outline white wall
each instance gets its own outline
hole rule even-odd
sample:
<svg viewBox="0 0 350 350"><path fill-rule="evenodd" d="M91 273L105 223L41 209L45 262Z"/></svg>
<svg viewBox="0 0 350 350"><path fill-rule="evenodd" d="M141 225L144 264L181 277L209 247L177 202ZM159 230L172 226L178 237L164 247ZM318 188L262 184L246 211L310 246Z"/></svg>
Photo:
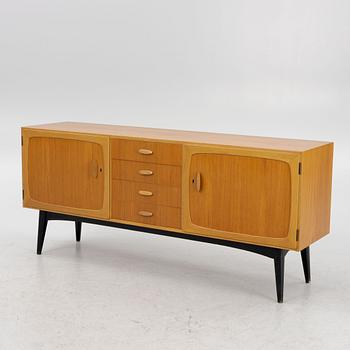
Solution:
<svg viewBox="0 0 350 350"><path fill-rule="evenodd" d="M350 118L350 2L346 0L250 0L230 1L226 0L206 1L180 0L176 1L98 0L81 1L75 0L32 0L0 0L0 130L1 154L10 156L19 163L19 126L24 125L65 120L75 120L133 125L200 130L335 141L335 191L339 188L339 194L350 193L346 186L342 186L344 170L348 173Z"/></svg>
<svg viewBox="0 0 350 350"><path fill-rule="evenodd" d="M337 140L339 149L346 141L349 124L348 120L350 92L350 2L346 0L274 0L206 1L180 0L176 1L154 0L149 1L111 0L60 0L0 1L0 114L10 125L62 120L85 120L102 122L280 136ZM1 132L9 135L5 128Z"/></svg>

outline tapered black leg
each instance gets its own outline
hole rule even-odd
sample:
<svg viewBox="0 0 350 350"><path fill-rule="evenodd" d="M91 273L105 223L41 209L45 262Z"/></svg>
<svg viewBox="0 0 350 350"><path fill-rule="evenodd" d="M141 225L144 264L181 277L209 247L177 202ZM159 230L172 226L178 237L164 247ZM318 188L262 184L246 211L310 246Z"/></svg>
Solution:
<svg viewBox="0 0 350 350"><path fill-rule="evenodd" d="M44 242L45 236L48 220L48 215L46 211L40 211L39 214L38 230L37 245L37 254L40 255L42 251L43 244Z"/></svg>
<svg viewBox="0 0 350 350"><path fill-rule="evenodd" d="M284 282L284 267L286 251L282 250L281 250L279 254L275 257L274 256L274 261L275 275L276 285L277 299L278 303L283 303Z"/></svg>
<svg viewBox="0 0 350 350"><path fill-rule="evenodd" d="M76 241L79 242L80 242L81 236L81 232L82 222L80 221L75 221L76 238Z"/></svg>
<svg viewBox="0 0 350 350"><path fill-rule="evenodd" d="M244 250L252 252L274 259L274 264L276 285L277 299L279 303L283 303L284 281L284 275L285 257L288 252L288 250L243 243L189 234L180 233L169 231L114 222L76 216L52 212L40 211L39 216L38 241L37 246L37 254L41 254L47 226L48 220L61 220L75 222L76 235L76 239L79 243L81 236L82 222L126 229L145 232L167 236L220 245ZM301 253L306 283L310 282L310 265L309 248L305 248Z"/></svg>
<svg viewBox="0 0 350 350"><path fill-rule="evenodd" d="M305 279L305 282L308 283L311 281L310 262L310 251L309 247L308 247L301 251L301 255L303 267Z"/></svg>

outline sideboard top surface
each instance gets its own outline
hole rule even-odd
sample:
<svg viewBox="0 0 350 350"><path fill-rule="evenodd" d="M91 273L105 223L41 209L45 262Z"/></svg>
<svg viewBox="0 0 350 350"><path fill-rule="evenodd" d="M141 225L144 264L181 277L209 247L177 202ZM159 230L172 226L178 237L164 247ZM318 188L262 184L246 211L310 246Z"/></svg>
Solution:
<svg viewBox="0 0 350 350"><path fill-rule="evenodd" d="M23 127L27 129L55 131L77 133L96 134L101 135L130 138L152 139L157 140L180 142L208 144L237 147L265 149L295 152L302 152L331 143L329 142L293 139L252 136L229 134L192 131L187 131L127 126L88 123L72 122L60 122L54 123Z"/></svg>

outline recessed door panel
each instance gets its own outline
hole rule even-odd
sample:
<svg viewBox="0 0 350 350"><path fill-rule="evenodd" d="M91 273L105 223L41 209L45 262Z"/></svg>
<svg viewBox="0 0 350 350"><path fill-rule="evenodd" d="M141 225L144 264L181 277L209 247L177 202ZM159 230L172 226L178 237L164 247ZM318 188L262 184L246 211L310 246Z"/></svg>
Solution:
<svg viewBox="0 0 350 350"><path fill-rule="evenodd" d="M185 151L183 202L184 211L183 218L183 230L215 237L276 246L294 248L296 243L298 196L298 163L299 155L291 153L285 153L212 147L186 146Z"/></svg>
<svg viewBox="0 0 350 350"><path fill-rule="evenodd" d="M290 168L288 163L282 161L262 158L242 156L215 154L194 154L191 159L190 174L192 181L189 198L191 221L196 225L213 229L252 235L271 237L287 237L289 230L291 199L291 185Z"/></svg>
<svg viewBox="0 0 350 350"><path fill-rule="evenodd" d="M27 206L44 209L102 217L108 217L108 177L108 141L108 137L80 136L76 135L73 137L68 135L56 133L51 134L32 131L24 132L23 167L25 196L24 201Z"/></svg>

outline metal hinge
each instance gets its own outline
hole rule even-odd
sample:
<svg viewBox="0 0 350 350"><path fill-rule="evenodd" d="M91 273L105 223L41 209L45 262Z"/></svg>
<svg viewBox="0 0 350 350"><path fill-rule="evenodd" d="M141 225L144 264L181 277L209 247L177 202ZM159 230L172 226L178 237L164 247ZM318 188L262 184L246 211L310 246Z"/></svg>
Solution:
<svg viewBox="0 0 350 350"><path fill-rule="evenodd" d="M300 176L302 173L302 164L303 163L299 162L298 173Z"/></svg>
<svg viewBox="0 0 350 350"><path fill-rule="evenodd" d="M21 136L21 146L23 146L23 136Z"/></svg>
<svg viewBox="0 0 350 350"><path fill-rule="evenodd" d="M299 241L300 230L298 228L296 231L296 241Z"/></svg>
<svg viewBox="0 0 350 350"><path fill-rule="evenodd" d="M24 200L24 189L22 189L22 200Z"/></svg>

